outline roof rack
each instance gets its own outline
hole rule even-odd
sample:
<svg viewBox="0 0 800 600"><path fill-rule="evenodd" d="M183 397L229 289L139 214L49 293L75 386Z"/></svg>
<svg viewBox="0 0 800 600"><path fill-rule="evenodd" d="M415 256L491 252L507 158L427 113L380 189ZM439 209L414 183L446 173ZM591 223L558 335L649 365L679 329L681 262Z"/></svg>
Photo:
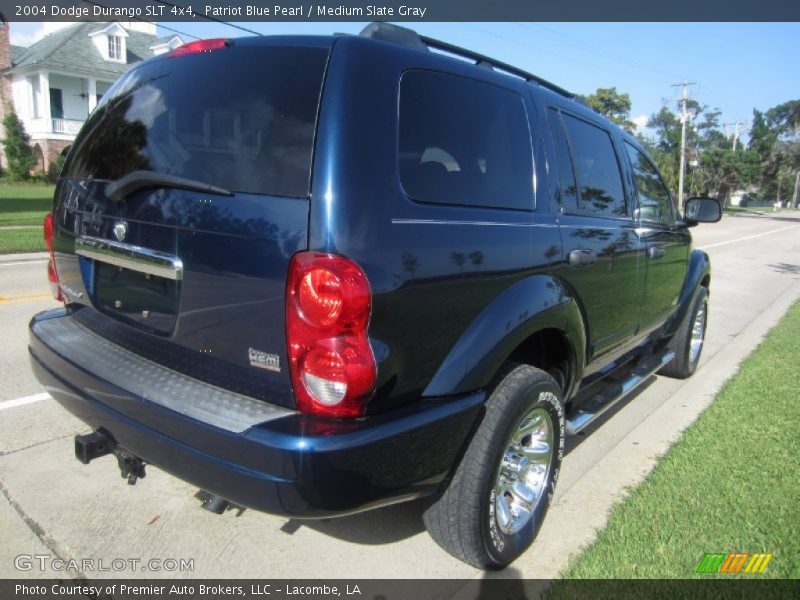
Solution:
<svg viewBox="0 0 800 600"><path fill-rule="evenodd" d="M475 65L500 71L516 76L528 82L533 82L570 99L577 99L576 95L561 87L535 75L509 64L440 40L420 35L411 29L389 23L373 22L368 25L361 31L360 36L383 41L391 42L427 52L434 49L474 61Z"/></svg>

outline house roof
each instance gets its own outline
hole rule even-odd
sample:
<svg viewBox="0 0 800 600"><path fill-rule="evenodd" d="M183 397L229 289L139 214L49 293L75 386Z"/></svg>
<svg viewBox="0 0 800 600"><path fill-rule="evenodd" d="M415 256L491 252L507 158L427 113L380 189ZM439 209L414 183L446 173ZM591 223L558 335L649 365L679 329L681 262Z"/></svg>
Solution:
<svg viewBox="0 0 800 600"><path fill-rule="evenodd" d="M101 78L116 79L132 64L153 56L150 46L157 37L137 31L127 31L128 37L126 41L127 57L126 64L104 60L89 34L98 30L97 23L86 22L72 25L51 33L29 47L21 49L12 45L12 69L16 70L31 67L39 68L44 67L68 71L73 71L90 74Z"/></svg>

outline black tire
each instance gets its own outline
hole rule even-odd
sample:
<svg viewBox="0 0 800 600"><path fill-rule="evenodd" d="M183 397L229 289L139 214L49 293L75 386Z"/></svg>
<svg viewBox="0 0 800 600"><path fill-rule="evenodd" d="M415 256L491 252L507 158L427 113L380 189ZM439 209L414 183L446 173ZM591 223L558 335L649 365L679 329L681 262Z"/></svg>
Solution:
<svg viewBox="0 0 800 600"><path fill-rule="evenodd" d="M691 350L692 332L699 313L702 309L702 332L704 340L706 330L708 314L708 290L701 286L698 291L686 316L675 335L669 343L668 348L675 352L675 358L658 372L660 375L680 379L686 379L695 372L702 353L702 346L693 358Z"/></svg>
<svg viewBox="0 0 800 600"><path fill-rule="evenodd" d="M423 516L427 530L437 543L450 554L475 567L485 569L502 569L524 552L536 537L551 502L563 455L565 422L561 389L551 375L528 365L509 365L506 374L495 387L487 402L485 414L449 484L428 507ZM550 447L550 457L536 459L541 462L523 469L523 475L536 468L531 478L539 482L535 486L538 492L526 522L516 532L506 524L507 533L503 531L497 514L498 506L495 484L500 482L501 463L512 440L523 423L532 424L531 415L540 425L535 431L537 436L545 436L543 428L548 427L547 441L536 448ZM507 508L510 504L505 498L517 499L506 492L502 507ZM528 434L521 444L530 444L534 434Z"/></svg>

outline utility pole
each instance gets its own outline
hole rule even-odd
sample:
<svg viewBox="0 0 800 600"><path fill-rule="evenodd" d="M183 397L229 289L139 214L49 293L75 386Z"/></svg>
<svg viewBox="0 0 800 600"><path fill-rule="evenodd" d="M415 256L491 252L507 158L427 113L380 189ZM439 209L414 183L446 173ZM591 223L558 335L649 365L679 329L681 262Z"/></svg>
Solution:
<svg viewBox="0 0 800 600"><path fill-rule="evenodd" d="M684 205L684 188L685 166L686 125L689 118L689 114L687 110L688 90L688 85L695 85L696 82L683 81L682 83L672 85L671 87L683 87L682 91L680 120L682 125L681 130L680 164L679 171L679 184L678 199L679 207L682 209Z"/></svg>
<svg viewBox="0 0 800 600"><path fill-rule="evenodd" d="M798 171L796 177L794 190L792 204L792 208L797 209L798 207L798 187L800 184L800 171Z"/></svg>
<svg viewBox="0 0 800 600"><path fill-rule="evenodd" d="M727 137L727 127L730 126L734 127L733 134L733 139L732 150L736 152L738 139L740 135L739 127L745 125L745 123L737 121L732 123L723 123L723 128Z"/></svg>

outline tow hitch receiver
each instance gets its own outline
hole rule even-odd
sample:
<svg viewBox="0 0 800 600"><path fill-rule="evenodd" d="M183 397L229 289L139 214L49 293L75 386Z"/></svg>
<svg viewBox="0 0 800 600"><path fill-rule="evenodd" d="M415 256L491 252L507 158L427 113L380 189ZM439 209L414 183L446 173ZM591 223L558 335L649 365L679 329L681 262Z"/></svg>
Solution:
<svg viewBox="0 0 800 600"><path fill-rule="evenodd" d="M113 452L116 444L108 437L99 431L84 435L76 435L74 439L75 445L75 456L82 464L89 464L93 459L101 457Z"/></svg>
<svg viewBox="0 0 800 600"><path fill-rule="evenodd" d="M122 477L127 479L128 485L134 485L138 479L146 476L144 461L138 457L119 447L113 439L101 431L97 431L89 434L75 436L75 456L82 464L88 464L95 459L112 453L116 456Z"/></svg>

